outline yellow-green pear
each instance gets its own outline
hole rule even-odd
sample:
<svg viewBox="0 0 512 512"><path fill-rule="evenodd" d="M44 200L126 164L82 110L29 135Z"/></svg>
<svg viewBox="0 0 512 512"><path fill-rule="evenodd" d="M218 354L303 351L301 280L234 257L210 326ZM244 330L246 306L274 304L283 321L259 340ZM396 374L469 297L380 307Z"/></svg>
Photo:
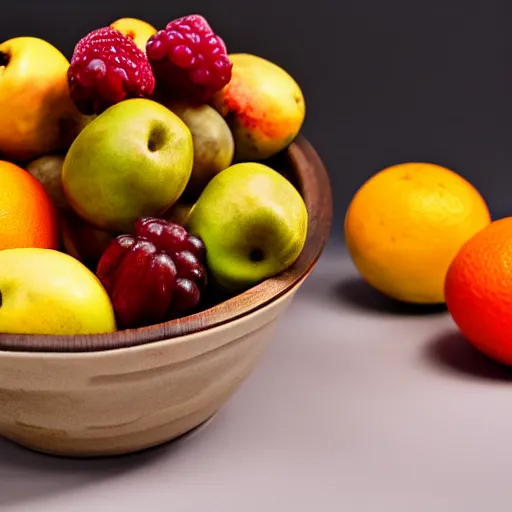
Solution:
<svg viewBox="0 0 512 512"><path fill-rule="evenodd" d="M200 237L206 246L208 267L215 282L222 288L235 292L245 289L285 270L296 261L303 249L307 235L308 215L306 206L300 194L290 182L275 170L261 163L248 162L232 165L215 176L206 187L190 211L187 220L187 228L192 234Z"/></svg>

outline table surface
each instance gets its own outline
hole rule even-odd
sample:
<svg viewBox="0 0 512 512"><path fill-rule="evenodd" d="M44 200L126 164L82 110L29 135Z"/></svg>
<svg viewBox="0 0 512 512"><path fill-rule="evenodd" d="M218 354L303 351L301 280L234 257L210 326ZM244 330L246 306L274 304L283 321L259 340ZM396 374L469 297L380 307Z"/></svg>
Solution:
<svg viewBox="0 0 512 512"><path fill-rule="evenodd" d="M343 246L332 242L279 324L278 330L259 367L208 426L182 440L132 456L99 460L67 460L37 454L0 440L0 510L12 511L63 512L133 511L144 510L188 512L334 511L451 512L509 512L511 458L508 446L512 431L512 373L483 357L462 340L445 309L402 307L377 294L360 280Z"/></svg>

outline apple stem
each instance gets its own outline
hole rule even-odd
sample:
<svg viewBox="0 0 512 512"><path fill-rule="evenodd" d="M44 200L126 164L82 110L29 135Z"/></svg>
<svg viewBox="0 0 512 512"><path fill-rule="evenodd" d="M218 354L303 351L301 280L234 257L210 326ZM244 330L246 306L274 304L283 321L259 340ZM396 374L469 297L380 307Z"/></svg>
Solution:
<svg viewBox="0 0 512 512"><path fill-rule="evenodd" d="M262 250L257 248L251 251L249 255L250 260L254 262L258 262L263 261L264 257L264 254Z"/></svg>
<svg viewBox="0 0 512 512"><path fill-rule="evenodd" d="M153 126L149 135L147 146L150 152L155 152L161 149L165 142L164 127L155 125Z"/></svg>
<svg viewBox="0 0 512 512"><path fill-rule="evenodd" d="M2 75L10 61L10 57L7 53L1 52L0 53L0 76L2 76Z"/></svg>

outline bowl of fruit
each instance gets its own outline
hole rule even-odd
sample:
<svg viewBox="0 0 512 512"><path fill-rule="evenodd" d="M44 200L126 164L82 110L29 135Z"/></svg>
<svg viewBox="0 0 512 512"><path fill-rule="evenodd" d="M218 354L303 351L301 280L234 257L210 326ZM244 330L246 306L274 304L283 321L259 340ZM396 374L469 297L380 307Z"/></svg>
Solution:
<svg viewBox="0 0 512 512"><path fill-rule="evenodd" d="M277 321L315 265L329 238L332 211L330 181L318 154L300 132L305 118L305 101L299 85L282 67L253 54L229 54L226 45L203 16L193 15L173 19L160 31L142 20L122 18L79 38L70 60L48 42L34 37L17 37L0 44L0 362L0 436L38 451L65 456L89 457L133 453L174 439L209 421L253 371L271 338Z"/></svg>

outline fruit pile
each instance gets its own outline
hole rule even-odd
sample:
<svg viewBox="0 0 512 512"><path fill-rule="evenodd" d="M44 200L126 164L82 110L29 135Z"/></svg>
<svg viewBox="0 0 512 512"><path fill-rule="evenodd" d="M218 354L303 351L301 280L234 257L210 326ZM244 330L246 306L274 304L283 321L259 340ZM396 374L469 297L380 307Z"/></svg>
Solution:
<svg viewBox="0 0 512 512"><path fill-rule="evenodd" d="M304 96L297 82L278 65L252 54L230 54L224 41L201 15L190 15L171 20L160 30L141 20L125 17L91 31L78 40L70 60L49 42L33 37L17 37L0 44L0 293L0 333L87 334L142 327L182 317L200 309L206 298L234 295L290 267L302 252L307 235L308 213L302 197L288 179L269 165L269 159L287 148L301 130L305 114Z"/></svg>
<svg viewBox="0 0 512 512"><path fill-rule="evenodd" d="M499 362L512 365L512 237L512 216L492 221L487 204L476 188L460 175L447 168L429 163L416 163L410 162L392 166L384 169L369 178L354 195L347 211L344 226L346 244L355 266L368 284L394 300L417 304L445 304L456 326L468 341L483 353Z"/></svg>

